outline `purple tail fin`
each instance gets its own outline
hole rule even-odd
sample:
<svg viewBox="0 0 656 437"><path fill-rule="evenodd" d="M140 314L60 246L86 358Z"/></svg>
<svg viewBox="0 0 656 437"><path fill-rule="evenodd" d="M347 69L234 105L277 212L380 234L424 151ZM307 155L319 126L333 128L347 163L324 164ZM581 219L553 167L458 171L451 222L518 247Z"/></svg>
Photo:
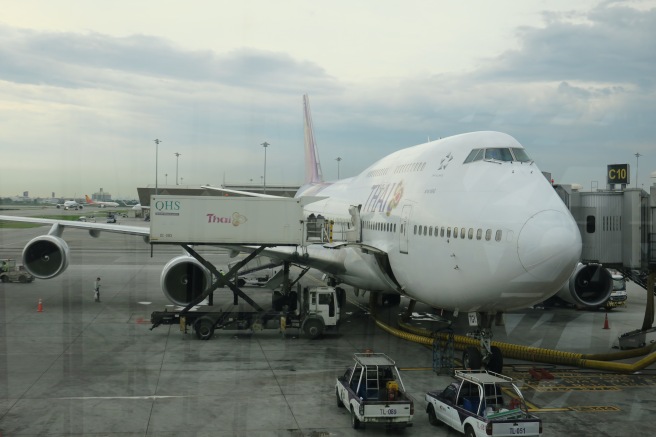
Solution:
<svg viewBox="0 0 656 437"><path fill-rule="evenodd" d="M304 119L305 154L305 184L319 183L323 182L323 177L319 160L318 152L314 138L311 114L308 95L303 95Z"/></svg>

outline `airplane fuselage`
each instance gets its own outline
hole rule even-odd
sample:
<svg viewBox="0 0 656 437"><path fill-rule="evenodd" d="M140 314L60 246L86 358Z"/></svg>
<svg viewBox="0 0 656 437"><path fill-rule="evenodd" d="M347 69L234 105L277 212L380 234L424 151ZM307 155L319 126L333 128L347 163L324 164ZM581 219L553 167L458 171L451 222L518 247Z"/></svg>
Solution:
<svg viewBox="0 0 656 437"><path fill-rule="evenodd" d="M520 155L524 149L513 137L497 132L476 132L456 136L400 150L382 159L355 177L319 186L302 188L297 195L327 196L327 199L307 205L306 213L320 214L329 219L346 221L351 219L347 207L360 204L361 243L386 253L389 261L388 276L381 274L380 259L364 251L342 249L331 255L341 258L342 269L336 269L332 276L362 289L401 292L413 298L437 307L463 311L498 311L524 307L537 303L554 294L573 272L581 252L581 238L573 217L533 161L512 158L513 149ZM473 149L509 151L511 158L468 160ZM309 255L327 256L311 249Z"/></svg>

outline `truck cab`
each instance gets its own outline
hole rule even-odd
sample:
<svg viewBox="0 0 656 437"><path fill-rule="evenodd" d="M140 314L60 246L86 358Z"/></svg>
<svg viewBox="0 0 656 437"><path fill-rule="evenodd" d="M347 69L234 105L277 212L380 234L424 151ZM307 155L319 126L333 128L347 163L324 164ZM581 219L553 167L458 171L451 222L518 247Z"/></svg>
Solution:
<svg viewBox="0 0 656 437"><path fill-rule="evenodd" d="M618 271L613 269L609 269L612 279L612 290L609 298L605 305L607 309L613 308L619 306L625 305L627 298L626 281L623 275Z"/></svg>
<svg viewBox="0 0 656 437"><path fill-rule="evenodd" d="M300 301L303 309L299 315L302 324L301 329L307 336L314 339L319 336L328 328L337 326L340 318L340 310L336 297L335 288L324 286L322 287L303 288L302 295Z"/></svg>

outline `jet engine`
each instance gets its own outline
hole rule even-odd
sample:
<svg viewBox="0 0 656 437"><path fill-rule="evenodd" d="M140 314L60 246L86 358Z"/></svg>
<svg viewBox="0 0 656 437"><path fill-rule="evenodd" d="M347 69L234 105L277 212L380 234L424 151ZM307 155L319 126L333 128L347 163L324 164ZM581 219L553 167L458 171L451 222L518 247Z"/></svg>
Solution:
<svg viewBox="0 0 656 437"><path fill-rule="evenodd" d="M65 271L68 266L69 254L69 248L66 242L62 239L53 235L44 235L35 238L28 242L23 251L23 262L25 269L35 277L41 279L49 279L54 277Z"/></svg>
<svg viewBox="0 0 656 437"><path fill-rule="evenodd" d="M605 268L598 264L585 264L579 263L570 278L559 291L556 296L568 302L584 308L596 308L604 304L609 298L612 291L612 287L613 283L611 273Z"/></svg>
<svg viewBox="0 0 656 437"><path fill-rule="evenodd" d="M161 277L161 286L164 293L169 300L178 305L185 306L198 297L211 285L211 272L206 268L196 259L187 255L183 255L172 259L164 266Z"/></svg>

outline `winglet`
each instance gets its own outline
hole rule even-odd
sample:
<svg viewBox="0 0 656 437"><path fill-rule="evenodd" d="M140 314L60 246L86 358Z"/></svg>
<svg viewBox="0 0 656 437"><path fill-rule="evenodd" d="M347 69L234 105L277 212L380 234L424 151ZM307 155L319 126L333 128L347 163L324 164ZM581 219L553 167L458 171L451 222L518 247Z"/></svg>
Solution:
<svg viewBox="0 0 656 437"><path fill-rule="evenodd" d="M312 121L308 94L303 95L304 119L305 154L305 183L307 184L323 182L323 177L319 160L318 152L314 138Z"/></svg>

